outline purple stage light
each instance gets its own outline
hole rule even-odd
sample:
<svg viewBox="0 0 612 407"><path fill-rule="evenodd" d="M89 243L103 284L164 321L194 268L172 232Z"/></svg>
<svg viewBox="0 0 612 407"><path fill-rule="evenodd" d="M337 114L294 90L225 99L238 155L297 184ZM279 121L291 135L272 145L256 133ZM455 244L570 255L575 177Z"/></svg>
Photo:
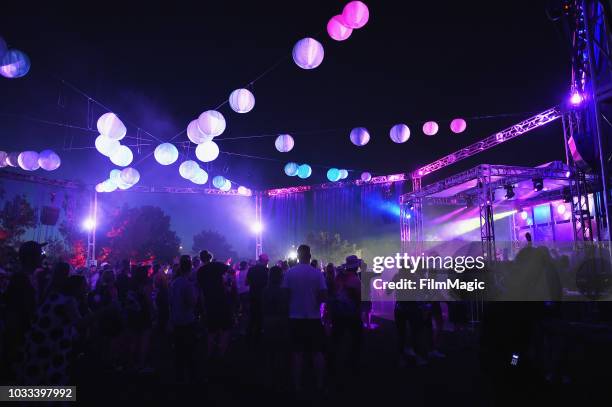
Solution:
<svg viewBox="0 0 612 407"><path fill-rule="evenodd" d="M583 101L583 97L579 92L575 92L571 95L570 99L570 103L575 106L576 106L580 105Z"/></svg>
<svg viewBox="0 0 612 407"><path fill-rule="evenodd" d="M251 228L252 232L258 234L256 233L261 233L263 230L263 225L259 222L254 222L251 226Z"/></svg>
<svg viewBox="0 0 612 407"><path fill-rule="evenodd" d="M522 220L527 220L528 216L528 213L525 211L521 211L520 215Z"/></svg>
<svg viewBox="0 0 612 407"><path fill-rule="evenodd" d="M559 215L563 215L566 211L566 208L564 204L559 204L557 207L557 212Z"/></svg>
<svg viewBox="0 0 612 407"><path fill-rule="evenodd" d="M94 229L96 225L96 224L95 220L91 218L88 218L84 220L82 225L84 229L89 231Z"/></svg>

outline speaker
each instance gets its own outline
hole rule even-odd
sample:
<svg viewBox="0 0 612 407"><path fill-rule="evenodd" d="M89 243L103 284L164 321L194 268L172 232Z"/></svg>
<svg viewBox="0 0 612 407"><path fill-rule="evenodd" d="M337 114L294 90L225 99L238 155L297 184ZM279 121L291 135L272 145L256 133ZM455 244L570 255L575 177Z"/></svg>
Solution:
<svg viewBox="0 0 612 407"><path fill-rule="evenodd" d="M44 206L42 209L40 217L40 223L43 225L49 225L51 226L56 225L59 217L59 211L60 211L58 207Z"/></svg>

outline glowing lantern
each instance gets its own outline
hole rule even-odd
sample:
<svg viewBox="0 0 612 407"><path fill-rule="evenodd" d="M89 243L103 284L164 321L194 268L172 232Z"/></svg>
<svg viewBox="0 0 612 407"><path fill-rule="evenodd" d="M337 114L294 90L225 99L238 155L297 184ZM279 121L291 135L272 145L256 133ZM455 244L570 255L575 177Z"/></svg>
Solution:
<svg viewBox="0 0 612 407"><path fill-rule="evenodd" d="M252 195L252 191L250 189L243 186L239 186L237 189L238 194L246 196L248 196Z"/></svg>
<svg viewBox="0 0 612 407"><path fill-rule="evenodd" d="M192 179L191 177L192 182L198 185L203 185L204 183L205 185L208 180L208 173L204 170L198 167L196 173Z"/></svg>
<svg viewBox="0 0 612 407"><path fill-rule="evenodd" d="M434 121L427 121L423 126L423 133L429 136L433 136L437 133L439 128L438 124Z"/></svg>
<svg viewBox="0 0 612 407"><path fill-rule="evenodd" d="M312 172L312 168L307 164L303 164L298 167L298 171L297 174L299 178L305 179L311 176Z"/></svg>
<svg viewBox="0 0 612 407"><path fill-rule="evenodd" d="M124 138L126 134L127 130L125 126L121 120L112 112L109 112L104 114L98 119L97 124L97 128L100 134L104 135L111 139L120 140Z"/></svg>
<svg viewBox="0 0 612 407"><path fill-rule="evenodd" d="M368 172L363 172L360 177L363 182L368 182L372 179L372 175Z"/></svg>
<svg viewBox="0 0 612 407"><path fill-rule="evenodd" d="M39 156L38 163L41 168L47 171L52 171L58 168L61 164L61 160L58 154L57 154L52 150L45 150L41 152L40 151Z"/></svg>
<svg viewBox="0 0 612 407"><path fill-rule="evenodd" d="M393 142L398 143L404 143L409 139L410 135L410 131L408 126L404 124L397 124L392 127L390 131L390 137Z"/></svg>
<svg viewBox="0 0 612 407"><path fill-rule="evenodd" d="M286 175L291 176L295 176L298 174L298 170L299 166L297 163L293 162L288 162L284 167L284 171Z"/></svg>
<svg viewBox="0 0 612 407"><path fill-rule="evenodd" d="M135 185L140 179L140 175L138 171L135 169L130 167L123 169L120 173L120 180L124 183L131 185Z"/></svg>
<svg viewBox="0 0 612 407"><path fill-rule="evenodd" d="M196 156L200 161L205 162L209 162L213 161L218 157L219 153L219 148L217 144L213 141L209 141L198 145L195 151Z"/></svg>
<svg viewBox="0 0 612 407"><path fill-rule="evenodd" d="M179 154L177 148L173 144L169 143L162 143L155 148L154 153L155 160L162 165L169 165L175 162L178 158Z"/></svg>
<svg viewBox="0 0 612 407"><path fill-rule="evenodd" d="M239 113L247 113L251 111L254 107L255 103L255 98L253 94L247 89L242 88L234 90L230 95L229 100L230 107L236 112Z"/></svg>
<svg viewBox="0 0 612 407"><path fill-rule="evenodd" d="M120 182L121 170L117 169L113 169L112 171L111 169L109 176L109 180L114 183L117 184Z"/></svg>
<svg viewBox="0 0 612 407"><path fill-rule="evenodd" d="M350 133L350 139L353 144L357 146L363 146L368 143L370 139L370 135L367 129L362 127L359 127L352 129Z"/></svg>
<svg viewBox="0 0 612 407"><path fill-rule="evenodd" d="M330 168L327 172L327 177L329 181L333 182L337 182L340 178L340 170L339 170L336 168Z"/></svg>
<svg viewBox="0 0 612 407"><path fill-rule="evenodd" d="M223 133L226 127L226 122L223 116L220 112L213 110L209 110L202 113L197 120L197 125L200 131L205 135L215 137Z"/></svg>
<svg viewBox="0 0 612 407"><path fill-rule="evenodd" d="M129 165L133 160L133 154L129 147L122 145L110 156L111 162L116 165L121 167L125 167Z"/></svg>
<svg viewBox="0 0 612 407"><path fill-rule="evenodd" d="M6 78L19 78L25 76L29 72L31 64L29 59L27 55L21 51L17 50L10 50L5 53L0 62L0 74Z"/></svg>
<svg viewBox="0 0 612 407"><path fill-rule="evenodd" d="M95 140L95 147L97 151L106 156L109 157L115 153L120 146L120 142L118 140L112 139L104 135L99 135Z"/></svg>
<svg viewBox="0 0 612 407"><path fill-rule="evenodd" d="M223 185L220 189L222 191L226 192L230 190L231 190L231 181L230 181L226 179L224 184Z"/></svg>
<svg viewBox="0 0 612 407"><path fill-rule="evenodd" d="M2 151L0 151L0 168L3 168L7 166L9 164L6 162L8 155L6 152ZM0 43L2 41L1 37L0 39ZM1 43L0 45L1 47Z"/></svg>
<svg viewBox="0 0 612 407"><path fill-rule="evenodd" d="M339 170L340 179L346 179L348 176L348 171L344 169L340 169L342 170Z"/></svg>
<svg viewBox="0 0 612 407"><path fill-rule="evenodd" d="M336 15L330 19L327 25L327 32L331 38L337 41L343 41L349 38L352 32L352 28L346 26L342 18L342 15Z"/></svg>
<svg viewBox="0 0 612 407"><path fill-rule="evenodd" d="M219 175L214 177L212 182L214 186L219 189L220 189L225 185L226 181L227 181L225 177Z"/></svg>
<svg viewBox="0 0 612 407"><path fill-rule="evenodd" d="M346 26L354 29L358 29L364 26L368 22L369 18L369 10L367 6L363 2L359 1L352 1L344 7L342 14L342 18Z"/></svg>
<svg viewBox="0 0 612 407"><path fill-rule="evenodd" d="M182 177L186 179L191 180L197 175L199 174L200 167L199 167L198 163L192 160L187 160L182 163L179 167L179 172L181 176Z"/></svg>
<svg viewBox="0 0 612 407"><path fill-rule="evenodd" d="M294 140L291 135L286 134L282 134L284 135L279 135L275 140L275 145L276 149L280 152L288 152L292 150L294 146Z"/></svg>
<svg viewBox="0 0 612 407"><path fill-rule="evenodd" d="M95 187L96 192L101 193L106 192L104 183L98 183Z"/></svg>
<svg viewBox="0 0 612 407"><path fill-rule="evenodd" d="M109 178L101 183L102 187L101 186L102 192L112 192L116 190L118 185L111 180Z"/></svg>
<svg viewBox="0 0 612 407"><path fill-rule="evenodd" d="M18 152L13 152L9 153L6 159L6 162L9 166L14 167L18 167L19 165L19 163L18 158L20 153Z"/></svg>
<svg viewBox="0 0 612 407"><path fill-rule="evenodd" d="M461 133L466 129L467 125L466 121L464 119L460 118L455 118L457 119L452 120L450 126L451 131L456 134Z"/></svg>
<svg viewBox="0 0 612 407"><path fill-rule="evenodd" d="M298 41L295 45L292 53L294 62L302 69L313 69L318 67L322 63L324 56L324 50L322 44L312 38L307 37Z"/></svg>
<svg viewBox="0 0 612 407"><path fill-rule="evenodd" d="M24 170L31 171L37 170L39 167L38 161L39 157L38 153L34 151L24 151L18 155L18 166Z"/></svg>
<svg viewBox="0 0 612 407"><path fill-rule="evenodd" d="M197 120L192 120L189 124L187 128L187 135L190 141L196 144L201 144L207 141L211 141L213 138L213 136L206 135L200 131Z"/></svg>

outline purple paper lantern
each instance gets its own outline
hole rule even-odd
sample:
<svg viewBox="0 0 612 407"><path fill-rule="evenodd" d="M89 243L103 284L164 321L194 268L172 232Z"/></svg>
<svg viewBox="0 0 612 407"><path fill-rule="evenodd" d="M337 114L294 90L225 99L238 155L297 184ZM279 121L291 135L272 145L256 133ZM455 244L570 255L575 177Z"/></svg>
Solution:
<svg viewBox="0 0 612 407"><path fill-rule="evenodd" d="M343 41L349 38L352 33L352 29L345 24L343 20L342 15L336 15L330 19L327 25L327 32L331 38L337 41Z"/></svg>
<svg viewBox="0 0 612 407"><path fill-rule="evenodd" d="M450 126L451 131L456 134L461 133L466 130L467 124L465 120L461 118L457 118L453 120L452 119Z"/></svg>
<svg viewBox="0 0 612 407"><path fill-rule="evenodd" d="M21 169L28 171L35 171L40 167L38 162L39 156L38 152L32 151L23 151L18 156L18 164Z"/></svg>
<svg viewBox="0 0 612 407"><path fill-rule="evenodd" d="M275 148L280 152L284 152L282 153L288 152L292 150L294 146L294 139L288 134L283 134L278 136L275 140Z"/></svg>
<svg viewBox="0 0 612 407"><path fill-rule="evenodd" d="M4 55L0 61L0 73L3 77L13 79L23 77L29 72L31 64L27 55L21 51L17 50L8 50Z"/></svg>
<svg viewBox="0 0 612 407"><path fill-rule="evenodd" d="M190 141L196 144L201 144L212 140L213 136L207 135L201 132L198 126L198 120L194 120L189 123L187 130L187 135Z"/></svg>
<svg viewBox="0 0 612 407"><path fill-rule="evenodd" d="M423 126L423 133L427 135L427 136L431 136L435 135L438 131L439 127L437 123L434 121L427 121Z"/></svg>
<svg viewBox="0 0 612 407"><path fill-rule="evenodd" d="M344 8L342 14L343 19L345 24L349 27L354 29L358 29L364 26L368 22L369 18L369 10L367 6L363 2L359 1L350 1Z"/></svg>
<svg viewBox="0 0 612 407"><path fill-rule="evenodd" d="M255 98L253 94L247 89L242 88L234 90L230 95L229 100L230 107L236 112L239 113L247 113L251 111L254 107L255 103Z"/></svg>
<svg viewBox="0 0 612 407"><path fill-rule="evenodd" d="M6 162L9 166L14 167L19 167L19 163L18 158L20 153L18 152L10 152L7 157L6 160Z"/></svg>
<svg viewBox="0 0 612 407"><path fill-rule="evenodd" d="M372 175L368 172L363 172L361 175L361 180L364 182L368 182L372 179Z"/></svg>
<svg viewBox="0 0 612 407"><path fill-rule="evenodd" d="M362 146L366 145L369 141L370 139L370 135L367 129L363 127L358 127L353 129L352 129L350 133L350 139L353 144L357 146Z"/></svg>
<svg viewBox="0 0 612 407"><path fill-rule="evenodd" d="M315 39L307 37L298 41L294 46L292 54L294 62L301 68L307 70L317 68L322 63L324 56L324 50L322 44Z"/></svg>
<svg viewBox="0 0 612 407"><path fill-rule="evenodd" d="M58 154L57 154L52 150L45 150L41 152L40 151L39 156L38 163L41 168L47 171L52 171L58 168L61 164L61 160Z"/></svg>
<svg viewBox="0 0 612 407"><path fill-rule="evenodd" d="M8 157L8 153L7 153L4 151L0 151L0 168L3 168L7 166L8 164L6 161ZM1 42L1 37L0 40Z"/></svg>
<svg viewBox="0 0 612 407"><path fill-rule="evenodd" d="M410 132L409 127L405 124L397 124L392 127L390 131L390 137L393 142L398 143L403 143L408 140L410 136Z"/></svg>

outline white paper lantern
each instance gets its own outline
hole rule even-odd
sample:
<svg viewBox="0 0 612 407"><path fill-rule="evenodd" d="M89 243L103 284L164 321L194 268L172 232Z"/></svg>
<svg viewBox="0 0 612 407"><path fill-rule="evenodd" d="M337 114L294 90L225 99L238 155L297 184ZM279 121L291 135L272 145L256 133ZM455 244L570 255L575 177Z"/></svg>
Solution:
<svg viewBox="0 0 612 407"><path fill-rule="evenodd" d="M247 89L242 88L234 90L230 95L229 100L230 107L236 112L239 113L247 113L251 111L254 107L255 103L255 98L253 94Z"/></svg>
<svg viewBox="0 0 612 407"><path fill-rule="evenodd" d="M451 131L456 134L461 133L466 130L467 124L465 120L461 118L457 118L453 120L452 119L450 126Z"/></svg>
<svg viewBox="0 0 612 407"><path fill-rule="evenodd" d="M0 151L0 168L3 168L7 166L9 164L6 162L8 155L5 151L4 151ZM0 37L0 41L2 41L1 39Z"/></svg>
<svg viewBox="0 0 612 407"><path fill-rule="evenodd" d="M339 172L340 179L346 179L348 176L348 171L345 169L340 169Z"/></svg>
<svg viewBox="0 0 612 407"><path fill-rule="evenodd" d="M140 176L139 171L131 167L130 167L123 169L120 173L120 180L125 183L127 184L134 185L140 180Z"/></svg>
<svg viewBox="0 0 612 407"><path fill-rule="evenodd" d="M212 185L219 189L223 187L227 181L225 177L219 175L214 177L213 178L212 183L214 184Z"/></svg>
<svg viewBox="0 0 612 407"><path fill-rule="evenodd" d="M370 135L367 129L362 127L353 128L350 134L350 139L353 144L357 146L362 146L366 145L369 141L370 139Z"/></svg>
<svg viewBox="0 0 612 407"><path fill-rule="evenodd" d="M125 126L121 120L113 113L109 112L104 114L98 119L97 124L97 128L100 133L106 136L111 139L120 140L124 138L126 134L127 130Z"/></svg>
<svg viewBox="0 0 612 407"><path fill-rule="evenodd" d="M230 181L226 179L224 184L223 185L220 189L222 191L226 192L230 190L231 190L231 181Z"/></svg>
<svg viewBox="0 0 612 407"><path fill-rule="evenodd" d="M358 29L364 26L368 22L369 18L369 10L367 6L363 2L359 1L352 1L344 7L342 15L344 23L351 28Z"/></svg>
<svg viewBox="0 0 612 407"><path fill-rule="evenodd" d="M292 54L294 62L302 69L313 69L318 67L322 63L324 56L324 50L322 44L312 38L307 37L298 41L294 46Z"/></svg>
<svg viewBox="0 0 612 407"><path fill-rule="evenodd" d="M18 158L20 153L18 152L10 152L7 157L6 160L6 162L9 166L14 167L19 167L19 163Z"/></svg>
<svg viewBox="0 0 612 407"><path fill-rule="evenodd" d="M95 188L96 192L101 193L106 192L105 190L105 186L103 182L99 183L95 186Z"/></svg>
<svg viewBox="0 0 612 407"><path fill-rule="evenodd" d="M102 183L103 185L104 192L111 192L115 191L118 187L116 183L112 182L109 178Z"/></svg>
<svg viewBox="0 0 612 407"><path fill-rule="evenodd" d="M207 141L211 141L214 136L206 135L199 130L198 123L197 119L190 122L187 128L187 135L190 141L196 144L201 144Z"/></svg>
<svg viewBox="0 0 612 407"><path fill-rule="evenodd" d="M117 169L114 169L110 171L109 178L110 181L115 183L116 184L120 182L121 170Z"/></svg>
<svg viewBox="0 0 612 407"><path fill-rule="evenodd" d="M213 141L209 141L198 145L195 151L196 156L200 161L205 162L209 162L213 161L218 157L219 153L219 148L217 144Z"/></svg>
<svg viewBox="0 0 612 407"><path fill-rule="evenodd" d="M47 171L52 171L58 168L61 164L61 160L58 154L57 154L52 150L45 150L40 152L38 162L41 168Z"/></svg>
<svg viewBox="0 0 612 407"><path fill-rule="evenodd" d="M155 160L162 165L169 165L174 163L178 158L179 154L177 148L173 144L169 143L162 143L155 148L154 153Z"/></svg>
<svg viewBox="0 0 612 407"><path fill-rule="evenodd" d="M288 162L284 167L284 171L286 175L291 176L296 176L298 172L299 165L297 163L293 162Z"/></svg>
<svg viewBox="0 0 612 407"><path fill-rule="evenodd" d="M121 145L110 157L112 163L116 165L121 167L125 167L129 165L133 160L133 154L129 147Z"/></svg>
<svg viewBox="0 0 612 407"><path fill-rule="evenodd" d="M24 151L18 155L18 164L21 169L28 171L36 171L39 167L39 162L38 164L39 154L34 151Z"/></svg>
<svg viewBox="0 0 612 407"><path fill-rule="evenodd" d="M192 160L187 160L182 163L179 167L179 172L181 176L182 177L189 180L193 179L195 176L199 174L200 167L199 167L198 163Z"/></svg>
<svg viewBox="0 0 612 407"><path fill-rule="evenodd" d="M330 19L327 25L327 32L331 38L337 41L343 41L349 38L353 30L344 23L342 15L336 15Z"/></svg>
<svg viewBox="0 0 612 407"><path fill-rule="evenodd" d="M282 134L284 135L279 135L275 140L275 145L276 149L280 152L288 152L292 150L294 146L294 141L293 137L288 134Z"/></svg>
<svg viewBox="0 0 612 407"><path fill-rule="evenodd" d="M197 125L200 131L205 135L215 137L223 133L226 127L226 122L223 116L220 112L213 110L209 110L202 113L197 120Z"/></svg>
<svg viewBox="0 0 612 407"><path fill-rule="evenodd" d="M238 194L245 196L250 196L252 195L252 191L248 188L243 186L239 186L237 189Z"/></svg>
<svg viewBox="0 0 612 407"><path fill-rule="evenodd" d="M311 176L312 172L312 168L307 164L303 164L298 167L298 171L297 174L299 178L305 179Z"/></svg>
<svg viewBox="0 0 612 407"><path fill-rule="evenodd" d="M109 157L115 153L120 147L120 141L109 138L107 136L100 134L95 140L95 146L97 151L106 156Z"/></svg>
<svg viewBox="0 0 612 407"><path fill-rule="evenodd" d="M410 132L409 127L405 124L397 124L392 127L390 131L390 137L393 142L398 143L403 143L408 140L410 136Z"/></svg>
<svg viewBox="0 0 612 407"><path fill-rule="evenodd" d="M132 184L129 184L120 180L116 185L118 189L125 190L130 189L128 188L132 187ZM113 191L108 191L111 192Z"/></svg>
<svg viewBox="0 0 612 407"><path fill-rule="evenodd" d="M433 136L437 133L439 128L438 124L434 121L427 121L423 126L423 133L429 136Z"/></svg>
<svg viewBox="0 0 612 407"><path fill-rule="evenodd" d="M201 185L205 184L208 180L208 173L204 170L198 167L198 168L195 175L191 180L194 184Z"/></svg>
<svg viewBox="0 0 612 407"><path fill-rule="evenodd" d="M368 182L372 179L372 175L368 172L363 172L360 177L363 182Z"/></svg>

